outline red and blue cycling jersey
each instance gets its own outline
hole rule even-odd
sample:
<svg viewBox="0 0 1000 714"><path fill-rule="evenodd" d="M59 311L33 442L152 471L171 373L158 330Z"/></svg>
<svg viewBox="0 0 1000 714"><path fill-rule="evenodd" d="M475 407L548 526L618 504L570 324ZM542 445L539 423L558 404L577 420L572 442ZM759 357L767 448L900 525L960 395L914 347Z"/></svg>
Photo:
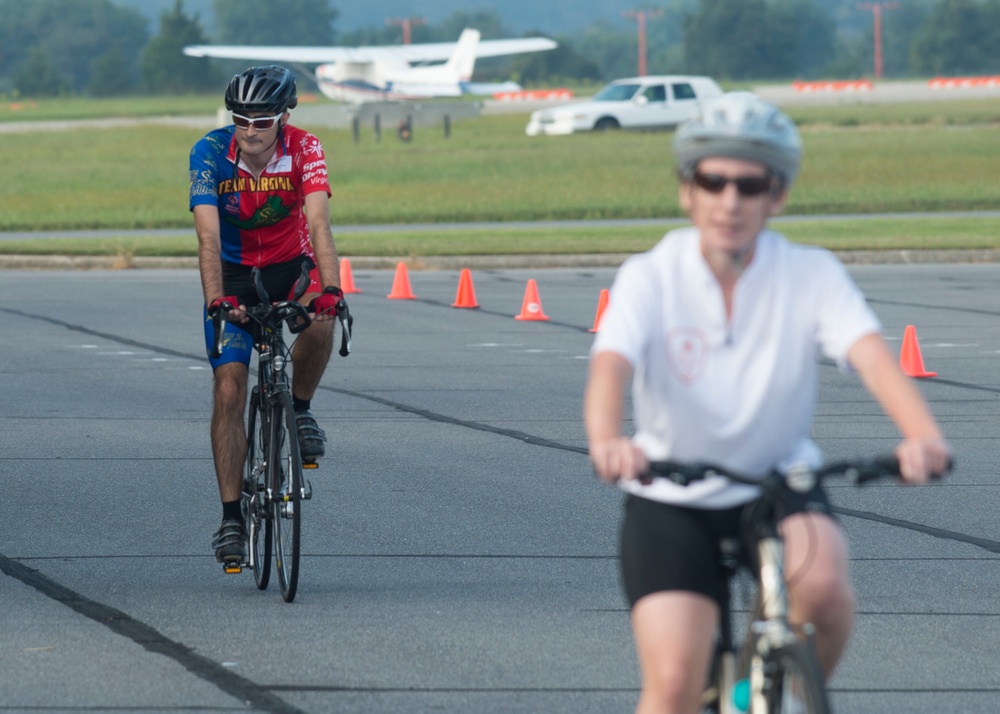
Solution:
<svg viewBox="0 0 1000 714"><path fill-rule="evenodd" d="M235 164L237 151L233 125L211 131L193 147L190 157L190 209L197 205L217 205L220 217L221 257L224 262L260 267L281 263L303 256L314 257L304 206L304 197L310 193L324 190L330 196L328 173L322 144L317 137L301 129L287 125L281 129L281 140L268 165L260 176L255 176L242 162L238 168Z"/></svg>

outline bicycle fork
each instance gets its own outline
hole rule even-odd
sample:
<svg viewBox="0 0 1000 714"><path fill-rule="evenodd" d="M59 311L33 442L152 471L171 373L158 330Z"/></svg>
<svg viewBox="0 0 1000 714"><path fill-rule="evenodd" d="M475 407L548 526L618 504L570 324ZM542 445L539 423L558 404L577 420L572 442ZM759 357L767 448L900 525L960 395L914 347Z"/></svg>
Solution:
<svg viewBox="0 0 1000 714"><path fill-rule="evenodd" d="M769 661L768 655L775 650L795 643L797 639L788 622L788 605L784 572L784 544L777 535L760 538L758 545L760 618L751 623L753 646L749 677L750 691L750 714L765 714L769 711L767 697L771 673L765 670L765 662Z"/></svg>

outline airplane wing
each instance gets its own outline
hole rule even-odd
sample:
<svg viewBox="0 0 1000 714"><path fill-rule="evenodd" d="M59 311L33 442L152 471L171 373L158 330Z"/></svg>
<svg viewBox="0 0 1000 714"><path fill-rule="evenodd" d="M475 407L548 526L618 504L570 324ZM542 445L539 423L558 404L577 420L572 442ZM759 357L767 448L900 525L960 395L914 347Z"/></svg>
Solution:
<svg viewBox="0 0 1000 714"><path fill-rule="evenodd" d="M184 48L184 54L189 56L286 62L315 63L348 62L361 64L388 61L415 63L442 61L448 60L454 50L456 42L387 46L351 47L214 45L192 45ZM554 49L558 43L545 37L497 40L484 40L477 43L476 58L501 56Z"/></svg>
<svg viewBox="0 0 1000 714"><path fill-rule="evenodd" d="M477 52L477 58L501 56L549 50L554 49L559 45L551 39L540 37L525 38L496 40L481 40L478 45Z"/></svg>

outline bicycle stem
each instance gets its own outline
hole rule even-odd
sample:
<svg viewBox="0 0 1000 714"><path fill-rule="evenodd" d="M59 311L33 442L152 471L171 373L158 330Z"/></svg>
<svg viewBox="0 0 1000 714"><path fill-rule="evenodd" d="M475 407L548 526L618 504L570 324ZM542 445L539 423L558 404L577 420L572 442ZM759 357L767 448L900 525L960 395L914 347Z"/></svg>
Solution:
<svg viewBox="0 0 1000 714"><path fill-rule="evenodd" d="M788 607L784 578L784 543L777 535L763 538L757 543L758 555L762 613L765 620L787 619Z"/></svg>

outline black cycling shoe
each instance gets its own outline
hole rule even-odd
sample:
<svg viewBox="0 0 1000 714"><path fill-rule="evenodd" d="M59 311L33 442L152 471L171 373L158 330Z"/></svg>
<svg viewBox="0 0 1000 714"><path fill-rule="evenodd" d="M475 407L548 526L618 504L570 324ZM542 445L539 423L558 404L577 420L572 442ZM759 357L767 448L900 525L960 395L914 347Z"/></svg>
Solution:
<svg viewBox="0 0 1000 714"><path fill-rule="evenodd" d="M314 460L324 456L325 450L326 434L318 425L316 419L309 410L295 412L301 458L305 460Z"/></svg>
<svg viewBox="0 0 1000 714"><path fill-rule="evenodd" d="M239 519L224 519L218 531L214 534L213 545L217 561L227 563L242 563L245 559L245 542L246 538L243 521Z"/></svg>

